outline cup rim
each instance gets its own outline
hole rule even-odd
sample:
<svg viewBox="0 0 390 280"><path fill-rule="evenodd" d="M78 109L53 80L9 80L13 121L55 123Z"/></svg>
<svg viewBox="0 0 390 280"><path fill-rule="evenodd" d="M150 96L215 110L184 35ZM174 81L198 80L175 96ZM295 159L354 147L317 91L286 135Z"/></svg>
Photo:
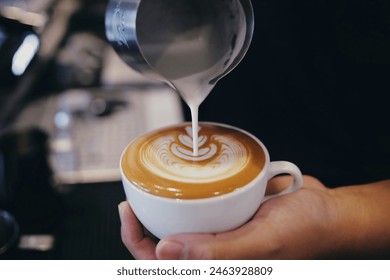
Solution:
<svg viewBox="0 0 390 280"><path fill-rule="evenodd" d="M159 130L167 129L177 127L184 126L187 124L193 124L190 122L183 122L176 124L162 127L155 130L150 131L140 135L131 141L126 146L123 151L120 158L119 166L122 179L136 191L144 195L156 200L161 201L174 202L180 201L180 203L191 204L198 203L213 202L228 199L231 197L234 197L254 187L255 183L261 180L265 176L270 160L269 152L263 143L255 136L249 132L243 129L227 124L215 122L205 121L198 122L200 127L202 124L219 126L229 128L238 131L247 135L257 142L263 150L265 157L264 167L254 179L245 185L231 192L223 194L216 196L201 198L191 198L189 199L164 197L149 193L135 186L127 177L124 173L122 169L122 162L125 152L131 144L141 137L144 137Z"/></svg>

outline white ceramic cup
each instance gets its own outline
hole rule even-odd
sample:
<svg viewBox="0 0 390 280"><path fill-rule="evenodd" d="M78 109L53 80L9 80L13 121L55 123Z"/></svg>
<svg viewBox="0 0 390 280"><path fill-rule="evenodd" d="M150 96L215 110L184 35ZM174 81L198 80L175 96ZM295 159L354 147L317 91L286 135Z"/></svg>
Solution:
<svg viewBox="0 0 390 280"><path fill-rule="evenodd" d="M256 178L244 186L232 192L214 197L195 199L182 199L162 197L145 192L130 182L122 170L122 164L120 164L121 168L122 181L127 199L132 209L139 220L152 234L161 239L169 235L181 233L216 233L232 230L246 223L255 214L262 202L272 197L289 193L296 190L302 186L302 175L298 167L291 162L283 161L276 161L270 162L269 154L263 143L254 136L243 130L227 125L211 123L212 124L231 128L246 134L253 138L263 150L265 155L265 165ZM283 191L271 196L265 196L268 181L272 178L281 174L289 174L293 176L293 184ZM123 154L120 162L122 163Z"/></svg>

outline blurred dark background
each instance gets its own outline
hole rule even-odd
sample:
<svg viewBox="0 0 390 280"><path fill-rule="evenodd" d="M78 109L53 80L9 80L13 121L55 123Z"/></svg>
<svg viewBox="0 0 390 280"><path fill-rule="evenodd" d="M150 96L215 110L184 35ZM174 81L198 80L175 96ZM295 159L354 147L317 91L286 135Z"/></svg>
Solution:
<svg viewBox="0 0 390 280"><path fill-rule="evenodd" d="M254 0L255 20L255 32L252 44L245 58L235 70L219 82L213 91L200 108L200 120L223 122L243 128L259 137L269 149L272 160L288 160L297 164L303 172L317 177L330 187L364 183L390 178L390 143L388 95L390 91L390 2L386 0L313 0L309 1L279 0ZM61 185L52 180L52 167L47 159L49 152L47 146L50 136L44 131L34 128L14 129L18 116L35 100L72 88L98 88L104 86L101 79L106 43L104 28L105 1L42 1L41 9L27 14L16 11L17 19L4 16L4 6L20 6L23 1L4 1L0 2L0 137L0 208L9 211L18 221L20 233L18 242L5 254L5 258L98 259L123 259L132 258L120 241L117 205L124 197L121 185L118 181L83 184ZM37 37L41 44L25 69L21 66L13 72L13 57L27 35L33 47ZM20 236L31 237L23 241L27 246L20 248ZM183 105L184 118L189 120L189 110Z"/></svg>
<svg viewBox="0 0 390 280"><path fill-rule="evenodd" d="M389 120L387 97L390 91L388 80L390 72L390 2L385 0L373 1L357 0L298 1L280 0L272 1L258 0L253 2L256 18L254 39L250 49L244 60L225 80L221 81L201 107L200 113L202 118L231 123L250 131L259 137L265 143L273 160L286 159L296 163L304 173L314 175L331 187L363 183L389 178L390 172L390 134L387 128Z"/></svg>
<svg viewBox="0 0 390 280"><path fill-rule="evenodd" d="M47 98L65 90L74 88L83 89L102 87L101 74L106 44L104 25L104 15L107 1L70 1L42 0L14 1L0 0L0 205L0 209L5 210L13 216L18 225L17 238L0 258L11 259L131 259L132 257L121 242L117 204L125 199L121 184L117 181L65 185L53 179L53 169L49 158L50 150L49 141L52 135L40 128L35 126L33 120L31 126L17 127L18 117L35 101ZM14 233L13 220L7 216L0 224L3 228L9 228L8 232L0 234L1 247L7 238ZM16 53L21 50L21 63L15 62Z"/></svg>

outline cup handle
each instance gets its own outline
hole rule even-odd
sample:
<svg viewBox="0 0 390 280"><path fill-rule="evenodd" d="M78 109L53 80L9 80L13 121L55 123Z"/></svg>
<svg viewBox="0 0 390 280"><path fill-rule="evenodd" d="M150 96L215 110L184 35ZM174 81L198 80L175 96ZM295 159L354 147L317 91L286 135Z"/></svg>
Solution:
<svg viewBox="0 0 390 280"><path fill-rule="evenodd" d="M264 196L263 202L271 198L289 193L294 191L302 187L303 181L302 173L296 165L290 162L286 161L275 161L269 163L268 172L268 180L278 175L284 174L288 174L292 176L293 176L293 183L286 189L276 194Z"/></svg>

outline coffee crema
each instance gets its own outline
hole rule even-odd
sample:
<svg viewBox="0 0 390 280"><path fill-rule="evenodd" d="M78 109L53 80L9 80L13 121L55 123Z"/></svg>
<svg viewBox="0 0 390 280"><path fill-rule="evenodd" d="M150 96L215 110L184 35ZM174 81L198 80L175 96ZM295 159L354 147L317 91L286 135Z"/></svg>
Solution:
<svg viewBox="0 0 390 280"><path fill-rule="evenodd" d="M192 128L190 122L182 125L161 129L140 137L133 141L124 152L121 163L122 169L127 179L133 184L142 190L158 196L171 198L192 199L212 197L232 192L244 186L257 177L265 165L265 154L260 144L249 135L227 126L223 126L212 124L201 123L199 127L198 136L199 149L197 157L193 155L192 142Z"/></svg>

